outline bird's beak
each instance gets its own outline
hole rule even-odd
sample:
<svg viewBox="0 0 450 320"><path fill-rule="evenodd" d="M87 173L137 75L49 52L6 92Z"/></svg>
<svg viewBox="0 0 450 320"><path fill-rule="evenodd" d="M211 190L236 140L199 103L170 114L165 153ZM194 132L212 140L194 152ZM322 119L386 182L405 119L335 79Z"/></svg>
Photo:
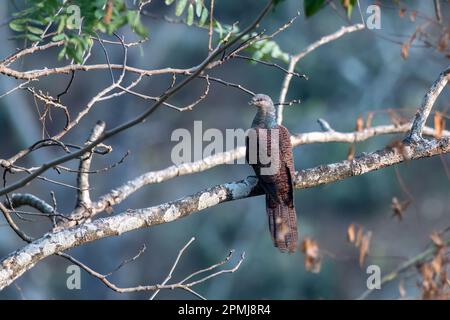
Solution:
<svg viewBox="0 0 450 320"><path fill-rule="evenodd" d="M248 104L252 106L253 105L255 105L255 101L253 99L249 101Z"/></svg>

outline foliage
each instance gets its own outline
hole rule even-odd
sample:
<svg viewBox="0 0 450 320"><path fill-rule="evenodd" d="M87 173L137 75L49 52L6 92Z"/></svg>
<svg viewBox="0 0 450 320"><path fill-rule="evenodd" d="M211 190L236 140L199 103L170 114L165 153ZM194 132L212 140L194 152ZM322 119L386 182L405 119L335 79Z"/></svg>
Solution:
<svg viewBox="0 0 450 320"><path fill-rule="evenodd" d="M205 5L204 0L177 0L175 7L175 16L181 16L187 9L186 20L186 24L190 26L194 23L195 15L198 19L198 25L202 27L205 23L209 15L209 11ZM171 5L176 1L174 0L165 0L166 5Z"/></svg>
<svg viewBox="0 0 450 320"><path fill-rule="evenodd" d="M58 56L59 59L65 58L72 59L77 63L81 63L92 44L98 33L112 34L120 28L127 25L137 34L142 37L148 37L147 31L141 22L140 13L136 8L128 8L125 0L24 0L24 9L15 13L9 25L11 29L17 33L16 38L23 39L33 42L40 42L47 38L51 35L51 41L63 41L63 46ZM174 15L179 16L184 16L183 22L190 26L194 24L198 27L204 27L209 17L209 11L204 0L165 0L165 5L174 7ZM278 44L270 38L252 42L245 50L254 59L267 61L274 60L280 60L288 63L289 55L281 50ZM239 32L238 27L222 24L215 18L213 24L213 31L219 35L219 42L230 32L232 37ZM304 0L305 15L309 17L313 15L326 5L326 0ZM342 5L350 16L356 0L341 0ZM278 5L286 0L274 0L274 6ZM246 40L256 35L249 35Z"/></svg>
<svg viewBox="0 0 450 320"><path fill-rule="evenodd" d="M64 45L58 57L74 59L77 63L81 63L88 49L92 46L92 37L96 37L97 32L112 34L125 25L129 25L133 31L142 37L147 37L147 32L141 22L139 10L126 8L125 0L28 0L24 9L14 13L13 18L9 25L11 29L17 32L16 38L22 38L34 42L40 42L51 33L53 41L64 41ZM49 32L44 32L49 25Z"/></svg>
<svg viewBox="0 0 450 320"><path fill-rule="evenodd" d="M324 0L304 0L304 5L305 15L308 17L312 16L325 6L328 2ZM357 1L355 0L341 0L341 4L342 6L346 11L349 18L350 18L352 14L353 8L357 3Z"/></svg>
<svg viewBox="0 0 450 320"><path fill-rule="evenodd" d="M275 41L267 39L253 42L253 43L244 50L249 53L253 59L268 61L277 59L287 63L289 59L289 55L281 50L279 46ZM194 21L194 5L195 7L195 14L199 19L198 26L203 27L209 14L208 10L205 5L204 0L177 0L175 7L175 14L180 17L187 10L187 17L185 21L187 25L192 25ZM213 24L213 31L219 35L219 41L223 41L227 34L231 33L231 36L235 36L239 31L239 27L220 23L218 20L214 19ZM171 5L175 3L175 0L165 0L166 5ZM255 34L251 34L253 35L243 37L243 42L257 35ZM276 5L285 0L274 0L274 5Z"/></svg>
<svg viewBox="0 0 450 320"><path fill-rule="evenodd" d="M277 42L269 39L264 39L255 42L248 47L246 51L250 53L252 58L257 60L270 61L274 59L277 59L287 63L289 62L289 53L283 52ZM251 35L243 38L243 40L247 40L249 38L256 36L256 34L251 34Z"/></svg>

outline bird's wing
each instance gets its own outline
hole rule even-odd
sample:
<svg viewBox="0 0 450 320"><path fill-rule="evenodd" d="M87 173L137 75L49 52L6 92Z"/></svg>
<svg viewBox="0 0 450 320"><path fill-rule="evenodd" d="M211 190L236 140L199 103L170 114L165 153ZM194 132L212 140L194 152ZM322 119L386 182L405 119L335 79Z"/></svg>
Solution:
<svg viewBox="0 0 450 320"><path fill-rule="evenodd" d="M256 127L255 129L257 140L257 150L252 152L259 152L256 154L264 154L271 156L273 150L278 154L278 159L274 159L278 162L279 168L274 174L261 174L261 169L266 167L258 161L256 164L251 164L253 167L263 189L265 193L269 195L274 201L280 201L280 195L284 201L292 201L293 197L293 179L294 169L292 157L292 148L290 140L290 135L287 129L282 126L277 126L274 131L273 129L266 131L262 137L267 137L267 143L259 143L262 139L260 140L263 128ZM273 134L278 134L278 144L272 149L271 138ZM247 148L246 157L248 163L249 161L249 156L248 137L246 141Z"/></svg>
<svg viewBox="0 0 450 320"><path fill-rule="evenodd" d="M291 201L293 200L294 184L293 184L295 172L293 157L292 146L290 138L290 134L288 130L284 126L280 125L278 127L280 134L280 152L282 160L282 166L286 167L287 173L287 177L288 189L286 194L289 196L285 200Z"/></svg>

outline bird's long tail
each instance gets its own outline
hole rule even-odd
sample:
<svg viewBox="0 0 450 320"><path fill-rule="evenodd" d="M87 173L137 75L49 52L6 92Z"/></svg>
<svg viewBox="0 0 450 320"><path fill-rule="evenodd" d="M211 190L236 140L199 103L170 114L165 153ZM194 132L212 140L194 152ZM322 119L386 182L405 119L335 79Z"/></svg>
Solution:
<svg viewBox="0 0 450 320"><path fill-rule="evenodd" d="M297 218L295 208L293 203L280 203L272 199L270 196L266 195L266 208L268 216L270 233L275 247L277 247L280 251L285 252L287 251L291 253L296 251L298 242Z"/></svg>

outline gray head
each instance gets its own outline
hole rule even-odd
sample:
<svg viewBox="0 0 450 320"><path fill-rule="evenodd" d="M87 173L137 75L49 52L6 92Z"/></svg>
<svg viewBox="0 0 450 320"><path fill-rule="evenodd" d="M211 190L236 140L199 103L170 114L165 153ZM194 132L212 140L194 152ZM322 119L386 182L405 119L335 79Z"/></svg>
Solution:
<svg viewBox="0 0 450 320"><path fill-rule="evenodd" d="M248 104L253 105L264 110L269 110L274 108L274 106L272 100L268 95L262 94L256 94L251 100Z"/></svg>

